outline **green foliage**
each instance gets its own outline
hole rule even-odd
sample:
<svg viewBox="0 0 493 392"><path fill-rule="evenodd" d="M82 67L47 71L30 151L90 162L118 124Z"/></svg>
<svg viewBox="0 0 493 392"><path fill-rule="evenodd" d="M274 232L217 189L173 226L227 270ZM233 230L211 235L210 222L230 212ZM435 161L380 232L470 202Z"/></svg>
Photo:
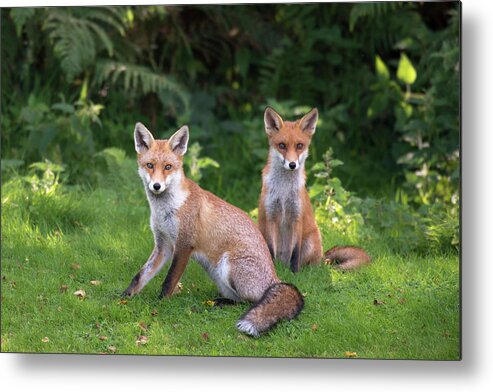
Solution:
<svg viewBox="0 0 493 392"><path fill-rule="evenodd" d="M197 183L201 181L202 175L202 171L208 167L219 168L220 166L216 161L209 157L199 157L202 148L199 143L195 142L190 146L188 147L186 156L184 158L184 164L187 169L187 176Z"/></svg>
<svg viewBox="0 0 493 392"><path fill-rule="evenodd" d="M260 172L267 158L267 142L261 117L266 104L274 107L287 119L295 119L316 105L321 115L306 168L314 166L308 181L320 221L355 237L368 236L361 222L412 239L409 246L396 240L397 247L425 249L427 240L438 246L458 246L459 175L459 15L456 3L389 3L349 4L281 4L213 6L159 6L16 8L2 10L2 180L26 174L31 163L47 159L64 167L67 184L129 183L136 177L132 160L125 157L133 155L132 130L136 121L142 121L160 137L167 137L177 128L187 123L191 130L190 150L185 162L190 176L207 189L248 211L256 208L261 185ZM330 149L339 160L323 154Z"/></svg>
<svg viewBox="0 0 493 392"><path fill-rule="evenodd" d="M43 24L43 28L47 33L50 41L53 46L54 54L60 61L61 68L69 82L93 65L99 56L103 55L114 56L114 46L111 34L117 34L124 35L124 19L123 8L99 7L63 8L59 7L44 11L46 18Z"/></svg>

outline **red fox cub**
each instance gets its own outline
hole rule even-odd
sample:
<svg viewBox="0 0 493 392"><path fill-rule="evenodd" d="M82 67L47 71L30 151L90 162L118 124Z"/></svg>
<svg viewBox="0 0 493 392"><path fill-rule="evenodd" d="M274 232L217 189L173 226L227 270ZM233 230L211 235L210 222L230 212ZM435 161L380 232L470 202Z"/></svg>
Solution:
<svg viewBox="0 0 493 392"><path fill-rule="evenodd" d="M154 248L148 260L133 279L123 295L130 296L138 293L162 268L168 260L173 260L162 286L160 298L171 296L191 257L202 265L217 286L222 296L231 301L247 301L255 303L237 322L237 327L241 332L257 337L282 320L295 318L301 311L304 305L303 297L295 286L280 281L276 274L266 243L257 227L246 213L204 190L184 175L183 166L183 157L187 149L189 134L187 125L181 128L167 140L155 140L150 132L140 123L136 123L134 135L139 167L138 172L143 181L150 208L150 224L154 237Z"/></svg>
<svg viewBox="0 0 493 392"><path fill-rule="evenodd" d="M315 220L309 196L305 186L305 162L308 156L308 149L316 128L318 113L316 107L297 121L283 121L280 115L271 108L267 107L264 114L264 123L270 146L267 164L262 171L262 187L258 212L258 219L259 227L267 243L272 259L279 259L285 264L289 266L293 272L298 272L303 264L320 264L322 257L322 251L321 236ZM341 269L351 269L370 262L370 258L363 249L352 247L334 247L325 253L326 261Z"/></svg>

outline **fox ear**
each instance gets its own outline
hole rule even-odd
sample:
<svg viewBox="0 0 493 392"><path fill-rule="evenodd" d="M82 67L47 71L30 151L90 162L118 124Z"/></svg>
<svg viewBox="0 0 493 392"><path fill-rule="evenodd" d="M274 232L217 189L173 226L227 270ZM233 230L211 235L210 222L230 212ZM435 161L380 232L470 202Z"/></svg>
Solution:
<svg viewBox="0 0 493 392"><path fill-rule="evenodd" d="M189 137L189 131L188 126L184 125L176 133L171 136L169 140L169 144L173 152L181 156L182 156L186 153Z"/></svg>
<svg viewBox="0 0 493 392"><path fill-rule="evenodd" d="M146 152L151 146L154 142L154 138L148 129L141 123L137 121L134 133L135 149L138 154Z"/></svg>
<svg viewBox="0 0 493 392"><path fill-rule="evenodd" d="M314 107L310 112L303 116L301 120L300 121L300 127L303 133L304 132L312 136L315 132L318 119L318 110Z"/></svg>
<svg viewBox="0 0 493 392"><path fill-rule="evenodd" d="M276 112L271 107L267 107L265 110L264 115L264 120L265 130L268 135L272 135L273 133L277 132L281 129L283 125L283 121L280 115Z"/></svg>

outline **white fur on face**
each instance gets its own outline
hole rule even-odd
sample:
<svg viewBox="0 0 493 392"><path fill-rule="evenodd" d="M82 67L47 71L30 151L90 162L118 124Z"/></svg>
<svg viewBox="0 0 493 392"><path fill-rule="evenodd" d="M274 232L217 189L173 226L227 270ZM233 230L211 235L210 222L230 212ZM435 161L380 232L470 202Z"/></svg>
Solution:
<svg viewBox="0 0 493 392"><path fill-rule="evenodd" d="M289 161L285 159L283 155L276 149L275 148L271 148L271 154L274 159L275 160L284 167L284 169L291 171L295 171L299 169L300 167L304 165L305 162L308 155L308 150L306 150L301 154L300 155L298 159L294 161ZM293 169L288 165L292 162L294 162L296 165L294 169Z"/></svg>
<svg viewBox="0 0 493 392"><path fill-rule="evenodd" d="M175 171L166 177L165 181L153 181L149 173L143 168L139 168L138 172L144 183L144 184L153 194L158 195L162 193L167 189L175 184L179 183L181 180L181 175L179 171ZM157 183L161 186L158 190L154 189L154 185Z"/></svg>

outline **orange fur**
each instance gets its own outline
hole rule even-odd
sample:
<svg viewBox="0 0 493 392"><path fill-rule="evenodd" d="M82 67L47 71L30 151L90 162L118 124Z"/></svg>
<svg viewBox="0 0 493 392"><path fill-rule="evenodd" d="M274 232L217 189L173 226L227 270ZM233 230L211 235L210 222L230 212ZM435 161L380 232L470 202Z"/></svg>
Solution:
<svg viewBox="0 0 493 392"><path fill-rule="evenodd" d="M183 127L168 140L154 140L153 136L143 125L138 123L135 132L135 146L138 154L139 174L143 180L151 211L151 226L155 241L155 247L148 260L133 279L123 295L136 295L160 270L168 260L172 262L162 288L161 297L170 297L185 270L190 258L197 260L209 274L224 297L233 301L248 301L256 303L238 322L237 327L243 332L257 336L281 320L294 318L303 308L303 298L295 287L281 282L277 276L266 244L259 230L246 213L222 200L185 177L183 170L183 156L186 152L188 140L188 127ZM288 292L289 296L278 296L278 292Z"/></svg>
<svg viewBox="0 0 493 392"><path fill-rule="evenodd" d="M309 196L305 186L305 163L318 118L317 109L313 109L301 118L295 121L285 121L272 108L267 108L264 115L264 123L269 142L269 154L267 163L262 172L262 187L258 211L258 221L259 227L266 241L273 259L279 259L291 268L293 272L299 271L302 265L320 263L322 258L322 246L320 232L315 220ZM336 257L339 252L344 252L340 266L348 261L347 269L367 262L361 258L362 249L357 251L350 247L345 247L334 251L331 255ZM351 253L355 257L348 257Z"/></svg>

